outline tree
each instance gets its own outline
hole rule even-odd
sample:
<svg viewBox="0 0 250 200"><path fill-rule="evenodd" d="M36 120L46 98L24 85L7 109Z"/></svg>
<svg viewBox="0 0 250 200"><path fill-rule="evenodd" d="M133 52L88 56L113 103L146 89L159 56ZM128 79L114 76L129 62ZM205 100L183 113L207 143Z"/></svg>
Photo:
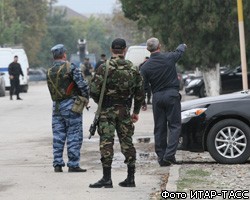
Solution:
<svg viewBox="0 0 250 200"><path fill-rule="evenodd" d="M118 8L113 10L113 14L112 18L109 19L108 28L114 37L119 37L124 38L127 42L128 45L138 45L144 43L145 43L146 39L152 34L151 29L148 25L144 24L142 26L138 26L138 25L137 21L134 21L129 19L125 17L123 12L119 9Z"/></svg>
<svg viewBox="0 0 250 200"><path fill-rule="evenodd" d="M46 22L47 28L46 33L42 38L41 51L38 57L39 62L41 63L43 67L48 68L51 64L52 60L52 56L50 50L54 45L59 44L63 44L66 46L68 54L70 55L72 53L76 53L77 40L76 40L74 36L75 32L73 26L70 21L65 18L66 14L65 11L58 10L54 9L52 13L48 13L48 14L46 18Z"/></svg>
<svg viewBox="0 0 250 200"><path fill-rule="evenodd" d="M215 79L219 80L219 73L216 72L216 65L220 63L222 65L234 65L240 63L238 27L237 16L237 8L236 1L225 1L221 0L217 1L209 0L205 1L195 0L167 0L163 1L139 0L121 0L122 4L122 8L126 17L134 20L138 20L140 24L149 24L152 28L156 36L160 37L164 44L171 49L175 47L178 43L185 42L189 47L183 60L184 64L188 66L200 67L204 73L204 77L208 95L216 95L220 92L218 87L217 90L210 90L211 88L215 88L219 85L218 82L213 79L206 80L212 75ZM245 14L249 20L250 2L245 2L244 9ZM247 44L249 49L249 38Z"/></svg>
<svg viewBox="0 0 250 200"><path fill-rule="evenodd" d="M0 5L0 46L7 46L15 44L20 42L20 39L23 32L23 25L21 21L20 23L20 19L21 18L17 17L16 11L11 1L3 0L1 0Z"/></svg>
<svg viewBox="0 0 250 200"><path fill-rule="evenodd" d="M102 53L109 54L109 49L110 45L111 35L108 34L108 31L106 27L106 23L104 20L92 16L82 25L86 27L86 29L85 36L87 40L88 50L91 53L95 53L97 58Z"/></svg>
<svg viewBox="0 0 250 200"><path fill-rule="evenodd" d="M46 32L46 19L48 8L47 1L43 0L21 0L23 1L16 0L12 0L15 11L22 24L23 29L23 33L22 34L18 40L18 42L21 42L24 47L26 51L31 65L34 66L38 65L39 63L37 59L37 55L39 54L41 50L41 46L42 38L45 34Z"/></svg>
<svg viewBox="0 0 250 200"><path fill-rule="evenodd" d="M63 43L66 47L69 58L71 54L76 54L78 50L77 45L79 39L87 39L87 49L89 53L95 53L96 56L102 53L108 54L109 50L109 36L106 31L105 22L99 19L92 17L86 20L84 20L77 18L70 19L66 19L66 9L65 11L54 9L51 15L48 15L47 20L47 27L48 25L47 34L43 38L43 42L42 46L43 52L39 55L39 59L43 64L43 66L48 67L51 63L51 59L52 59L51 55L50 48L56 44Z"/></svg>

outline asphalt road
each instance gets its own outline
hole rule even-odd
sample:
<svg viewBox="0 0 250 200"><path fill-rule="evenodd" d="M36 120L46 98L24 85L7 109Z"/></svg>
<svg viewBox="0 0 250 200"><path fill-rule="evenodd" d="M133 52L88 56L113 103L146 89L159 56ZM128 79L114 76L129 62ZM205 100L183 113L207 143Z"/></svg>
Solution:
<svg viewBox="0 0 250 200"><path fill-rule="evenodd" d="M141 112L140 120L136 125L134 140L136 144L137 152L137 159L136 188L123 188L118 186L119 182L124 180L126 176L126 166L123 162L124 158L120 152L120 148L117 139L115 143L115 155L112 172L112 176L114 187L113 189L90 189L88 185L95 182L101 178L102 174L98 145L99 139L96 134L91 140L87 140L88 134L88 129L94 117L96 106L93 102L90 102L90 111L84 111L83 119L84 121L84 141L81 153L81 166L88 169L87 173L73 174L67 172L67 167L64 168L64 173L54 173L52 165L52 141L51 118L52 104L47 87L45 83L39 83L30 86L28 93L21 93L21 97L24 101L10 100L8 95L0 98L0 157L0 199L7 200L48 200L84 199L88 200L107 199L117 199L121 200L130 199L151 199L150 194L160 189L160 179L162 175L168 174L169 168L160 168L157 164L153 146L153 119L151 106L146 112ZM150 143L138 143L138 138L146 138L151 138ZM67 161L66 150L64 155L66 163Z"/></svg>

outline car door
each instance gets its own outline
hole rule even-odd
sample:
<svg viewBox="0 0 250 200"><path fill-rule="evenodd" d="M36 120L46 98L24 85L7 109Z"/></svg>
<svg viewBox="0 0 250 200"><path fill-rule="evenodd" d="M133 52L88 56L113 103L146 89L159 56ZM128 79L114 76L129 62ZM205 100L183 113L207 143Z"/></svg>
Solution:
<svg viewBox="0 0 250 200"><path fill-rule="evenodd" d="M234 92L242 90L242 74L240 66L236 68L232 71L227 72L229 73L221 74L222 93L221 91L222 94Z"/></svg>

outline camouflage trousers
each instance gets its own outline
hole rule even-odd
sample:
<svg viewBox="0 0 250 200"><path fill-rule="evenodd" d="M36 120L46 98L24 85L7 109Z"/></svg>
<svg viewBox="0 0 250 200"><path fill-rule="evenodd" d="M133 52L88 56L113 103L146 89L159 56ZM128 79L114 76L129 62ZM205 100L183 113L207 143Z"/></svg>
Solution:
<svg viewBox="0 0 250 200"><path fill-rule="evenodd" d="M104 108L101 113L98 128L98 133L100 136L100 147L101 159L103 167L111 167L114 153L113 147L114 143L115 132L116 130L118 136L121 148L121 151L125 157L124 163L130 166L134 166L136 159L136 151L134 147L132 137L134 133L134 126L131 119L130 112L128 108L123 106L116 106L108 108Z"/></svg>
<svg viewBox="0 0 250 200"><path fill-rule="evenodd" d="M82 114L79 114L72 111L71 110L74 101L73 99L69 99L61 102L57 107L54 102L53 109L52 121L53 139L53 155L54 157L53 166L65 166L63 159L63 152L66 141L67 141L67 150L68 160L67 167L78 167L80 159L80 151L82 144L83 137L82 126ZM55 108L58 107L58 109Z"/></svg>

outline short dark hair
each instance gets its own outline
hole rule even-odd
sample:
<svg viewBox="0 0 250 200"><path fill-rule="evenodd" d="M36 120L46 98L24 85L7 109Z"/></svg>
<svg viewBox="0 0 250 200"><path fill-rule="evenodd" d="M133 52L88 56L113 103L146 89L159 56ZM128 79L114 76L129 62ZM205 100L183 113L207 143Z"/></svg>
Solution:
<svg viewBox="0 0 250 200"><path fill-rule="evenodd" d="M106 55L105 54L101 54L101 57L106 57Z"/></svg>
<svg viewBox="0 0 250 200"><path fill-rule="evenodd" d="M17 54L16 56L15 54L14 58L18 58Z"/></svg>

